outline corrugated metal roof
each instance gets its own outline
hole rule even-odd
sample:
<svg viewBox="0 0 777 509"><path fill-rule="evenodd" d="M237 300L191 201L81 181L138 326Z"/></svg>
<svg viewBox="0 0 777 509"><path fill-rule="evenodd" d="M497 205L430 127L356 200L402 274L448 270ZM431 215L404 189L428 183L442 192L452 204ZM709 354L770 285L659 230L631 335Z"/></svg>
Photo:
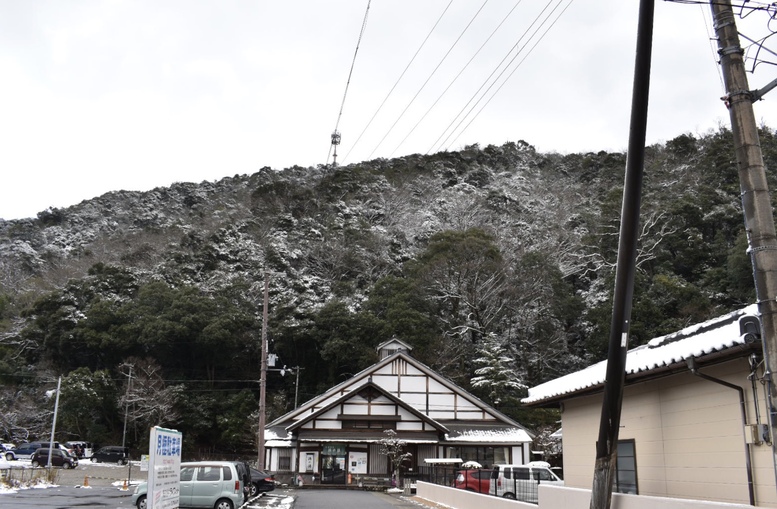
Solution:
<svg viewBox="0 0 777 509"><path fill-rule="evenodd" d="M699 357L745 344L745 340L741 335L739 321L742 317L748 316L759 317L756 304L747 307L708 321L685 328L677 332L653 339L646 344L632 349L627 353L626 364L626 376L646 372L684 361L692 357ZM553 380L529 389L527 397L521 400L525 404L533 404L604 385L607 361L605 360L581 370Z"/></svg>

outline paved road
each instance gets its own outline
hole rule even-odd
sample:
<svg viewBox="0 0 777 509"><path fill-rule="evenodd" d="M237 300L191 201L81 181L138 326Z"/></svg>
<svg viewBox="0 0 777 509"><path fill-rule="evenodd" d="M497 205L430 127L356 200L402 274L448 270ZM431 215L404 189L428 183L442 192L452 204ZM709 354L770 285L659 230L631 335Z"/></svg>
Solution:
<svg viewBox="0 0 777 509"><path fill-rule="evenodd" d="M325 490L305 489L294 492L296 498L293 509L379 509L410 508L419 509L419 506L403 496L377 492L350 490Z"/></svg>
<svg viewBox="0 0 777 509"><path fill-rule="evenodd" d="M129 500L134 487L124 492L120 488L127 473L127 467L112 467L101 465L92 465L87 463L74 470L58 470L59 477L57 485L41 489L29 489L21 490L16 493L0 493L0 508L39 509L87 508L104 509L134 509ZM353 490L279 489L247 502L241 509L426 509L425 507L401 495ZM25 476L43 473L42 469L25 471ZM142 474L133 466L133 481ZM84 477L88 477L88 488L83 487ZM142 476L145 481L145 471Z"/></svg>

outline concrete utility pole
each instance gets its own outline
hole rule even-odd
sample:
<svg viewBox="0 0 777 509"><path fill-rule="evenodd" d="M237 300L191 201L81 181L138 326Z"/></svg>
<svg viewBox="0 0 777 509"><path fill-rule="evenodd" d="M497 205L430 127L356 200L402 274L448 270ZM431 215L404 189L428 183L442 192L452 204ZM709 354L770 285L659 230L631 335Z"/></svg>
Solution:
<svg viewBox="0 0 777 509"><path fill-rule="evenodd" d="M55 402L53 419L52 423L52 427L48 452L48 461L47 465L50 472L52 468L52 453L53 445L55 437L55 431L56 427L60 393L61 383L61 375L58 379Z"/></svg>
<svg viewBox="0 0 777 509"><path fill-rule="evenodd" d="M269 282L268 275L265 271L264 286L263 313L263 317L261 337L261 361L260 384L260 408L258 438L258 448L257 469L264 472L265 454L265 434L266 412L266 389L267 367L267 353L268 349L267 340L268 309L269 301Z"/></svg>
<svg viewBox="0 0 777 509"><path fill-rule="evenodd" d="M623 193L617 264L604 391L590 504L590 509L609 509L612 497L612 489L617 463L617 449L625 374L634 286L643 176L652 47L654 0L640 0L628 149Z"/></svg>
<svg viewBox="0 0 777 509"><path fill-rule="evenodd" d="M749 90L744 61L744 52L740 45L735 19L730 0L716 0L710 2L718 44L720 59L726 90L725 102L729 110L741 189L743 213L754 277L758 307L761 318L764 360L766 365L765 378L768 384L767 392L772 436L772 446L775 474L777 478L777 450L774 439L777 422L777 410L774 405L777 400L777 388L771 379L777 368L777 239L765 169L752 102L762 96Z"/></svg>

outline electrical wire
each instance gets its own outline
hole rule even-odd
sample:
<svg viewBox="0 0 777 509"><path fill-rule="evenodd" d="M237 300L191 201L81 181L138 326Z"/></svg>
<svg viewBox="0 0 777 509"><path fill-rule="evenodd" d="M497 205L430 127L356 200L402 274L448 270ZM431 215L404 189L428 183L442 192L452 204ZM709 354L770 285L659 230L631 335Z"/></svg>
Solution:
<svg viewBox="0 0 777 509"><path fill-rule="evenodd" d="M405 68L400 75L367 124L361 132L356 140L344 157L342 162L345 162L350 154L359 142L376 117L408 70L434 31L453 2L453 0L450 0L425 38Z"/></svg>
<svg viewBox="0 0 777 509"><path fill-rule="evenodd" d="M569 0L569 2L553 21L520 62L513 69L507 77L476 114L472 118L466 126L459 133L451 143L451 145L465 132L472 123L480 114L496 95L525 60L529 56L560 18L572 4L573 0ZM551 15L561 4L560 2L550 13ZM549 18L542 22L544 24ZM542 24L538 29L542 27Z"/></svg>
<svg viewBox="0 0 777 509"><path fill-rule="evenodd" d="M391 132L413 103L418 96L428 83L467 31L480 13L488 2L490 0L485 0L481 6L465 27L440 61L401 113L380 141L368 156L368 160L375 153L386 138Z"/></svg>
<svg viewBox="0 0 777 509"><path fill-rule="evenodd" d="M721 69L718 64L716 46L714 42L715 40L715 35L708 22L708 19L706 13L706 9L703 5L699 5L705 26L705 30L708 36L709 45L712 56L712 60L716 69L719 79L721 87L721 94L725 94L725 85Z"/></svg>
<svg viewBox="0 0 777 509"><path fill-rule="evenodd" d="M441 146L445 145L453 134L477 105L509 67L512 63L519 55L528 42L521 47L488 87L466 114L462 117L462 114L488 83L507 60L516 48L518 48L525 37L552 4L553 0L548 0L548 2L527 28L520 36L514 45L512 45L500 62L495 67L489 75L443 131L426 153L428 154L434 150L439 151ZM461 116L461 119L440 144L440 140L444 137L446 133Z"/></svg>
<svg viewBox="0 0 777 509"><path fill-rule="evenodd" d="M389 157L393 157L394 154L427 116L458 79L486 45L503 25L509 17L515 10L521 2L523 0L518 0L497 26L453 79L427 110L410 130L407 134L391 153Z"/></svg>
<svg viewBox="0 0 777 509"><path fill-rule="evenodd" d="M346 98L352 75L361 40L366 27L368 16L371 0L368 0L366 9L363 21L357 42L352 62L348 76L341 104L334 131L333 132L337 132L342 115ZM332 144L330 144L330 149L325 163L328 165L332 150Z"/></svg>

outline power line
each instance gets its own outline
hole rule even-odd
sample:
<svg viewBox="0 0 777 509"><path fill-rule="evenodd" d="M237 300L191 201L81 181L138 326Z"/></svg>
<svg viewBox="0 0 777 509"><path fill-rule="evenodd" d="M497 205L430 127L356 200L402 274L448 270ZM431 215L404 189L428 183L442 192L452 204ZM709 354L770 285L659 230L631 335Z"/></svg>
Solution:
<svg viewBox="0 0 777 509"><path fill-rule="evenodd" d="M477 101L463 117L461 115L489 82L516 48L518 48L523 40L553 2L553 0L548 0L548 2L524 32L520 36L514 45L508 51L502 59L493 70L449 124L429 149L427 154L433 151L435 147L440 147L446 144L448 140L482 99L494 85L499 78L503 75L512 63L520 54L522 50L526 45L519 49L509 62L505 65L503 69L483 93ZM440 141L446 133L460 117L461 119L440 144Z"/></svg>
<svg viewBox="0 0 777 509"><path fill-rule="evenodd" d="M418 126L427 116L436 105L458 79L477 56L480 52L502 26L518 6L522 0L518 0L509 12L504 16L502 20L464 66L443 91L429 108L407 134L397 146L389 157L393 157L394 154L407 139L415 130Z"/></svg>
<svg viewBox="0 0 777 509"><path fill-rule="evenodd" d="M399 121L431 79L467 31L488 2L490 0L485 0L484 2L462 31L443 57L404 109L380 141L368 156L368 160L374 154Z"/></svg>
<svg viewBox="0 0 777 509"><path fill-rule="evenodd" d="M553 21L549 27L544 31L540 37L526 54L505 79L502 83L486 102L471 119L467 124L451 142L448 148L462 135L503 87L515 72L547 34L551 28L555 25L558 20L571 5L573 0L569 0L569 2ZM546 23L549 18L561 4L560 2L543 22L543 24L538 27L538 31ZM537 34L536 30L532 37Z"/></svg>
<svg viewBox="0 0 777 509"><path fill-rule="evenodd" d="M366 27L371 0L368 0L366 9L362 25L357 42L352 62L348 76L347 81L335 127L332 136L332 143L330 146L330 151L327 157L326 163L329 164L329 157L331 154L332 148L339 144L339 134L338 129L343 111L346 98L354 67L360 44L363 35ZM335 165L336 163L336 151L335 153ZM338 142L334 142L336 138Z"/></svg>
<svg viewBox="0 0 777 509"><path fill-rule="evenodd" d="M345 161L361 139L364 134L387 101L390 96L418 55L434 31L454 0L450 0L425 38L413 56L375 112L356 140L342 160Z"/></svg>

